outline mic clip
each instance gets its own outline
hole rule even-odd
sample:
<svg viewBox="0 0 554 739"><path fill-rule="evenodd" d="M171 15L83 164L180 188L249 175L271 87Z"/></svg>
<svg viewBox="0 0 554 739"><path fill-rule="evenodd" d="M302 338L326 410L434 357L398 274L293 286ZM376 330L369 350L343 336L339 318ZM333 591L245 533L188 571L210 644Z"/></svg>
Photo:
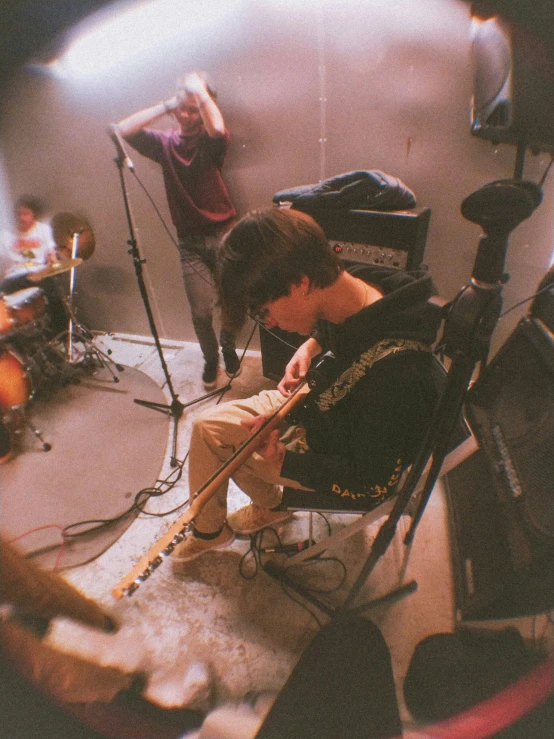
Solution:
<svg viewBox="0 0 554 739"><path fill-rule="evenodd" d="M134 172L134 165L127 153L125 149L123 141L116 124L110 124L108 130L108 134L112 140L116 148L117 154L115 161L119 166L126 165L130 172Z"/></svg>

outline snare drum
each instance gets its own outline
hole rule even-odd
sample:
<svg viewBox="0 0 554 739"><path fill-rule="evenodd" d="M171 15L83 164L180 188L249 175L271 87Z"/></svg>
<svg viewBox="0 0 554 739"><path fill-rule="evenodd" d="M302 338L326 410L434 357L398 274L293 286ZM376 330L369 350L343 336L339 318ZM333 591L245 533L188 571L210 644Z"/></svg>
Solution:
<svg viewBox="0 0 554 739"><path fill-rule="evenodd" d="M7 295L0 296L0 337L4 337L9 335L27 325L32 325L44 315L47 305L47 300L41 288L37 287L23 289Z"/></svg>
<svg viewBox="0 0 554 739"><path fill-rule="evenodd" d="M1 346L0 351L0 408L1 412L8 412L15 407L25 406L34 395L34 389L29 365L22 356L9 346Z"/></svg>

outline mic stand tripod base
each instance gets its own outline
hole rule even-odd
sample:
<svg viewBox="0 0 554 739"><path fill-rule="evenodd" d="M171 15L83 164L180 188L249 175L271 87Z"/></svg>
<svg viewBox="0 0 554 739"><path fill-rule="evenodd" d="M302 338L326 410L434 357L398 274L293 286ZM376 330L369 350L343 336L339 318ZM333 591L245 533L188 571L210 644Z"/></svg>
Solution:
<svg viewBox="0 0 554 739"><path fill-rule="evenodd" d="M417 590L417 584L414 580L401 585L383 596L377 598L359 606L352 608L346 608L342 606L333 607L317 598L313 594L313 593L292 580L288 577L286 569L282 569L271 562L267 562L264 566L264 571L274 579L280 582L293 590L310 603L326 614L330 617L342 615L346 613L353 614L361 613L371 608L381 605L394 603Z"/></svg>
<svg viewBox="0 0 554 739"><path fill-rule="evenodd" d="M177 458L177 433L178 423L182 415L184 408L183 404L179 401L177 395L170 405L149 401L134 399L135 403L144 407L166 413L167 415L173 419L172 454L170 460L170 464L172 467L176 467L178 463Z"/></svg>
<svg viewBox="0 0 554 739"><path fill-rule="evenodd" d="M178 464L177 453L177 430L179 421L185 408L190 406L203 400L225 392L230 386L230 382L224 386L186 403L182 403L175 395L170 405L138 399L134 399L135 403L147 408L165 413L173 419L172 454L170 460L170 465L175 468Z"/></svg>

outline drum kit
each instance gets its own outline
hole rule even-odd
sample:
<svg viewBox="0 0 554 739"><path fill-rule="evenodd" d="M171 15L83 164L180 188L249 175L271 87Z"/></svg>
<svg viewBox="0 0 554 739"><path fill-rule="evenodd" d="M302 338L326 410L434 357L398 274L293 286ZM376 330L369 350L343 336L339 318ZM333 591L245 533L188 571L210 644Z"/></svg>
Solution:
<svg viewBox="0 0 554 739"><path fill-rule="evenodd" d="M0 462L13 458L17 438L21 436L25 428L29 428L41 442L45 452L52 446L43 439L42 432L31 423L27 413L28 406L34 398L55 387L63 386L70 382L79 382L84 372L89 373L100 366L108 368L114 382L119 382L116 372L124 369L93 344L93 334L75 318L74 305L75 269L93 255L95 244L92 229L86 221L69 213L61 213L53 217L51 222L58 258L56 262L38 267L30 265L17 272L17 277L37 286L28 287L5 294L0 291L0 433L0 439L8 438L9 449L0 449ZM66 297L58 282L57 287L68 317L66 329L53 337L49 323L48 299L40 285L42 280L69 274L69 286Z"/></svg>

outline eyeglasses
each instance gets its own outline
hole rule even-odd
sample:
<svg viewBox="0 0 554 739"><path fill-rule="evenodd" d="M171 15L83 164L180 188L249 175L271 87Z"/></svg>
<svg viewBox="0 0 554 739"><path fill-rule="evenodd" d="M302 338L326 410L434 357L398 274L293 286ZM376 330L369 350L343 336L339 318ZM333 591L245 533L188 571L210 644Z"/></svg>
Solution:
<svg viewBox="0 0 554 739"><path fill-rule="evenodd" d="M261 308L256 311L252 310L248 311L248 316L254 321L261 326L266 327L266 321L269 315L269 310L266 308Z"/></svg>

